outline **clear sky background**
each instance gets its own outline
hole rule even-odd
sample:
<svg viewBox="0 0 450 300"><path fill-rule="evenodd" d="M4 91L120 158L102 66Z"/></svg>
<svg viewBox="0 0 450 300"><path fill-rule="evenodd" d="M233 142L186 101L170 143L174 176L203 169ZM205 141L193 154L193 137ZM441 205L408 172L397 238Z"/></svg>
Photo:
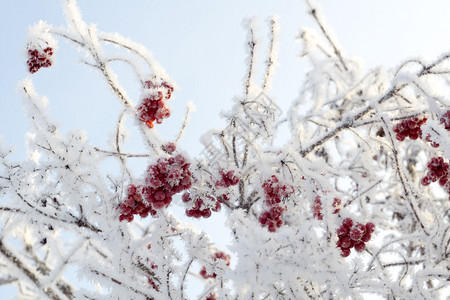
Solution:
<svg viewBox="0 0 450 300"><path fill-rule="evenodd" d="M223 1L89 0L78 0L85 21L98 24L98 30L119 33L147 47L180 88L169 102L173 110L171 117L155 128L169 140L175 137L188 101L193 101L198 109L192 115L190 125L179 146L195 157L204 147L197 141L203 132L213 127L219 128L225 124L218 117L219 113L229 107L232 97L243 93L243 80L246 68L245 31L241 21L247 16L259 17L259 35L262 39L259 61L260 79L264 68L263 63L267 49L268 26L266 22L270 15L278 14L280 26L280 64L273 82L274 89L268 94L277 100L283 109L298 96L304 73L310 67L298 57L302 46L294 40L303 26L317 28L309 16L304 1L234 0ZM450 1L380 0L375 1L353 0L322 0L321 5L328 23L333 29L345 54L361 58L367 70L382 65L393 68L406 58L421 57L432 59L450 49ZM50 69L42 69L32 76L38 93L48 96L52 115L63 133L73 128L85 129L94 144L105 147L116 123L121 105L108 89L99 74L80 63L80 52L64 41L59 40L59 50L54 54L56 61ZM1 0L0 25L0 132L5 144L14 146L16 159L26 158L25 136L29 124L23 114L21 97L15 90L19 81L27 76L25 48L27 27L42 20L57 26L66 24L59 0L42 0L38 1L20 0L9 1ZM139 85L129 70L118 66L119 78L137 104L140 92ZM227 243L218 238L218 245ZM137 165L136 176L140 172Z"/></svg>

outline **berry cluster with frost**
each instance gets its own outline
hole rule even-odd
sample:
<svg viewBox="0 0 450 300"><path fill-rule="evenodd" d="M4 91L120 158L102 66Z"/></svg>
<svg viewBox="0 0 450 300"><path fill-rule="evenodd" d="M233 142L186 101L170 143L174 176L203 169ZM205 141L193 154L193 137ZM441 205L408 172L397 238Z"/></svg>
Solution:
<svg viewBox="0 0 450 300"><path fill-rule="evenodd" d="M125 220L131 223L134 214L138 214L142 217L146 217L150 212L151 216L156 214L156 209L160 209L167 206L171 203L173 195L191 187L191 173L189 169L190 164L180 153L174 157L166 158L159 158L156 164L149 166L145 180L145 186L137 186L131 185L128 189L127 199L119 207L121 211L120 221Z"/></svg>
<svg viewBox="0 0 450 300"><path fill-rule="evenodd" d="M172 154L176 149L176 144L172 142L170 142L164 145L163 146L163 150L170 154Z"/></svg>
<svg viewBox="0 0 450 300"><path fill-rule="evenodd" d="M259 222L261 223L263 227L268 225L268 230L271 232L275 232L276 230L282 226L283 222L281 218L282 214L283 214L284 210L281 206L277 205L273 205L268 211L264 211L259 218Z"/></svg>
<svg viewBox="0 0 450 300"><path fill-rule="evenodd" d="M323 209L321 200L320 196L317 195L313 203L312 207L313 213L313 217L319 220L323 220L323 216L322 209ZM332 206L333 206L333 214L336 214L340 212L341 210L341 206L342 202L340 198L334 198Z"/></svg>
<svg viewBox="0 0 450 300"><path fill-rule="evenodd" d="M165 100L169 100L173 91L173 87L164 81L160 84L156 84L151 81L144 81L144 89L141 103L138 109L138 114L141 121L146 123L149 128L153 128L154 124L152 123L155 122L161 124L164 118L168 118L170 115L170 110L166 105Z"/></svg>
<svg viewBox="0 0 450 300"><path fill-rule="evenodd" d="M215 182L216 187L222 187L227 188L231 186L237 185L239 182L239 176L238 178L235 174L234 176L234 170L226 171L222 169L220 169L219 172L221 179Z"/></svg>
<svg viewBox="0 0 450 300"><path fill-rule="evenodd" d="M267 226L270 232L274 232L282 226L283 222L281 217L285 209L279 205L284 197L286 197L294 193L294 188L290 185L280 183L276 175L272 175L271 177L262 184L265 196L265 204L269 207L269 211L264 211L259 218L259 222L264 226L262 227Z"/></svg>
<svg viewBox="0 0 450 300"><path fill-rule="evenodd" d="M444 125L445 129L448 131L450 131L450 110L447 110L442 116L440 119L440 123Z"/></svg>
<svg viewBox="0 0 450 300"><path fill-rule="evenodd" d="M320 196L317 195L313 203L312 207L313 213L313 217L319 220L323 220L322 207L323 209L322 204Z"/></svg>
<svg viewBox="0 0 450 300"><path fill-rule="evenodd" d="M397 124L393 127L393 131L397 134L396 135L397 140L402 141L407 137L414 140L418 139L421 135L422 134L421 130L421 126L426 123L427 119L427 118L420 119L416 117L415 117L405 120L404 120Z"/></svg>
<svg viewBox="0 0 450 300"><path fill-rule="evenodd" d="M42 50L44 51L40 51L37 49L28 49L28 54L29 58L27 61L28 69L31 74L36 73L40 68L45 67L50 67L52 64L52 60L51 56L53 55L53 50L50 46L46 48Z"/></svg>
<svg viewBox="0 0 450 300"><path fill-rule="evenodd" d="M127 190L127 195L123 203L119 207L121 214L119 218L120 221L127 220L125 221L130 222L134 219L134 215L139 215L143 218L147 217L149 213L153 216L156 215L156 211L150 206L145 203L142 198L142 186L130 185Z"/></svg>
<svg viewBox="0 0 450 300"><path fill-rule="evenodd" d="M221 205L214 197L210 196L206 196L209 200L207 204L200 196L195 196L193 200L190 195L190 194L186 192L182 196L182 201L186 203L192 203L192 209L186 209L186 214L188 217L201 218L199 217L209 218L211 215L211 211L217 212L221 209ZM211 202L214 203L212 207L210 204Z"/></svg>
<svg viewBox="0 0 450 300"><path fill-rule="evenodd" d="M350 217L343 220L342 225L338 228L337 233L338 236L337 247L341 249L341 256L344 257L350 256L351 248L354 248L358 252L364 251L366 247L365 243L371 239L371 234L375 231L375 226L373 223L369 222L364 225L364 224L359 223L354 226L353 221Z"/></svg>
<svg viewBox="0 0 450 300"><path fill-rule="evenodd" d="M428 171L426 176L421 179L421 184L426 186L433 182L439 181L439 183L449 195L450 191L449 170L449 164L444 162L444 157L433 157L427 165Z"/></svg>
<svg viewBox="0 0 450 300"><path fill-rule="evenodd" d="M174 157L166 158L159 158L156 164L149 166L147 172L147 176L145 180L146 185L143 189L143 193L144 199L156 209L162 208L168 206L172 200L173 195L191 187L191 173L189 169L190 164L185 157L179 154Z"/></svg>
<svg viewBox="0 0 450 300"><path fill-rule="evenodd" d="M272 175L269 179L265 181L262 185L265 194L266 200L266 204L269 206L275 205L281 202L282 198L286 197L294 193L294 189L293 186L285 184L280 183L276 175Z"/></svg>
<svg viewBox="0 0 450 300"><path fill-rule="evenodd" d="M215 261L219 259L221 259L225 261L226 266L229 266L230 264L230 256L223 252L220 251L215 253L212 256L213 260ZM208 274L205 267L203 267L200 272L200 275L204 278L206 279L211 278L216 278L217 276L217 274L216 273L210 274Z"/></svg>

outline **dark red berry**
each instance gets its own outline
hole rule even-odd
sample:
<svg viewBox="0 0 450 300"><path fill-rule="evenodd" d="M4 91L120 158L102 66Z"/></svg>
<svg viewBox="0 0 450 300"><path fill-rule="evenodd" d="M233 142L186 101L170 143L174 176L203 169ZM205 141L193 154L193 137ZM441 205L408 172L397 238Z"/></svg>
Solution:
<svg viewBox="0 0 450 300"><path fill-rule="evenodd" d="M373 222L369 222L367 223L366 224L366 232L371 233L373 233L375 230L375 224L371 223Z"/></svg>
<svg viewBox="0 0 450 300"><path fill-rule="evenodd" d="M348 257L350 255L351 251L350 249L341 249L341 256L344 257Z"/></svg>
<svg viewBox="0 0 450 300"><path fill-rule="evenodd" d="M353 220L349 218L347 218L343 220L343 225L349 228L351 228L353 225Z"/></svg>
<svg viewBox="0 0 450 300"><path fill-rule="evenodd" d="M354 247L357 252L361 252L365 250L366 246L364 242L360 242L356 243Z"/></svg>

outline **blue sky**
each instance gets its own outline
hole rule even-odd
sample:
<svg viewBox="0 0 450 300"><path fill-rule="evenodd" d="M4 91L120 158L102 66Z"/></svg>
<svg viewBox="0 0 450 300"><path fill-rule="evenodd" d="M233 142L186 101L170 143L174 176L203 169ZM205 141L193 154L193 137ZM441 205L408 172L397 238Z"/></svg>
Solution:
<svg viewBox="0 0 450 300"><path fill-rule="evenodd" d="M247 16L259 17L259 35L262 39L259 61L259 71L263 71L264 54L267 50L268 27L265 22L270 15L278 14L280 24L280 64L273 82L274 90L268 94L275 98L283 109L298 95L304 72L310 67L298 58L301 47L294 39L302 26L315 27L302 1L273 1L265 0L243 1L164 1L142 0L118 1L108 0L78 0L85 21L98 24L98 30L119 33L147 47L166 70L179 87L170 103L173 111L172 116L157 127L161 135L169 139L175 137L188 101L193 101L197 108L180 146L194 157L204 149L198 141L201 134L212 127L219 127L224 124L218 117L219 112L228 108L232 97L243 93L243 81L245 70L245 31L242 26L242 20ZM347 55L361 57L367 69L382 65L392 68L405 58L421 56L430 59L450 49L450 2L445 0L428 1L396 0L363 1L359 0L325 0L320 2L325 16ZM117 120L120 104L108 90L98 74L79 63L80 53L71 45L59 40L59 50L55 53L56 63L49 69L42 69L32 76L39 94L49 96L51 113L64 133L73 128L86 129L89 138L97 145L106 146L111 131ZM22 110L22 100L15 90L19 80L27 76L24 51L27 27L42 19L56 26L65 25L60 2L53 0L29 1L25 0L3 1L0 22L0 135L4 137L5 144L14 146L17 160L25 157L25 136L28 126ZM129 70L118 66L116 70L136 102L140 91L137 83Z"/></svg>
<svg viewBox="0 0 450 300"><path fill-rule="evenodd" d="M197 112L192 115L191 125L181 144L192 154L199 153L202 148L197 142L200 135L208 128L223 124L217 117L219 112L227 108L232 97L242 93L246 54L244 49L245 33L241 24L245 16L257 16L259 20L259 35L263 38L260 59L260 71L262 71L268 29L265 22L271 14L280 15L281 34L279 66L274 82L273 96L284 106L295 98L301 85L302 75L309 66L299 59L300 45L294 41L301 26L314 27L302 1L150 1L146 0L122 1L97 1L79 0L79 6L87 23L97 23L100 30L119 33L149 48L179 86L172 102L173 116L159 127L161 134L168 137L175 136L187 102L191 100L197 105ZM389 1L328 1L321 1L324 14L339 40L347 55L361 57L368 69L381 64L391 68L404 58L420 56L432 58L449 48L450 19L446 15L450 7L449 1L434 1L430 2L405 0ZM91 139L105 144L108 138L107 133L116 121L119 103L109 92L98 74L79 63L79 54L71 45L59 40L60 50L55 53L56 63L51 69L43 69L32 76L39 93L49 97L52 114L65 131L71 128L86 128ZM0 37L4 46L0 48L0 90L0 117L1 131L6 143L15 145L18 153L24 155L24 136L28 125L23 116L21 98L15 91L18 81L27 75L25 64L26 58L23 54L27 27L41 20L59 26L65 24L60 2L52 0L34 1L17 0L3 3L0 31ZM131 73L125 69L118 75L131 89L129 93L138 97L139 90Z"/></svg>

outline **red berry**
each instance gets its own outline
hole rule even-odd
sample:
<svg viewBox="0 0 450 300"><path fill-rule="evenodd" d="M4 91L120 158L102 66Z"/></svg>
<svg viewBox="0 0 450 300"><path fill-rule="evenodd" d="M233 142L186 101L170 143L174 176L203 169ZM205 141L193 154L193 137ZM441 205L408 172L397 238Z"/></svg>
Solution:
<svg viewBox="0 0 450 300"><path fill-rule="evenodd" d="M366 228L366 232L371 233L373 233L375 230L375 224L371 222L367 222L365 228Z"/></svg>
<svg viewBox="0 0 450 300"><path fill-rule="evenodd" d="M353 225L353 220L351 218L347 218L343 220L343 225L349 228L351 228Z"/></svg>
<svg viewBox="0 0 450 300"><path fill-rule="evenodd" d="M355 241L359 241L364 234L366 229L364 225L362 224L358 224L352 228L350 232L350 238Z"/></svg>
<svg viewBox="0 0 450 300"><path fill-rule="evenodd" d="M350 255L351 251L350 249L341 249L341 256L344 257L348 257Z"/></svg>
<svg viewBox="0 0 450 300"><path fill-rule="evenodd" d="M368 242L371 238L371 233L367 232L362 236L361 241L364 242Z"/></svg>
<svg viewBox="0 0 450 300"><path fill-rule="evenodd" d="M423 177L421 180L421 184L425 186L427 186L431 183L431 179L427 176Z"/></svg>
<svg viewBox="0 0 450 300"><path fill-rule="evenodd" d="M360 242L356 243L354 247L357 252L361 252L365 250L366 246L364 242Z"/></svg>
<svg viewBox="0 0 450 300"><path fill-rule="evenodd" d="M345 237L343 237L340 244L340 247L344 249L346 248L350 248L353 247L354 243L354 241L347 236Z"/></svg>
<svg viewBox="0 0 450 300"><path fill-rule="evenodd" d="M350 231L348 227L344 226L340 226L338 230L337 229L337 234L340 238L341 237L347 236Z"/></svg>

